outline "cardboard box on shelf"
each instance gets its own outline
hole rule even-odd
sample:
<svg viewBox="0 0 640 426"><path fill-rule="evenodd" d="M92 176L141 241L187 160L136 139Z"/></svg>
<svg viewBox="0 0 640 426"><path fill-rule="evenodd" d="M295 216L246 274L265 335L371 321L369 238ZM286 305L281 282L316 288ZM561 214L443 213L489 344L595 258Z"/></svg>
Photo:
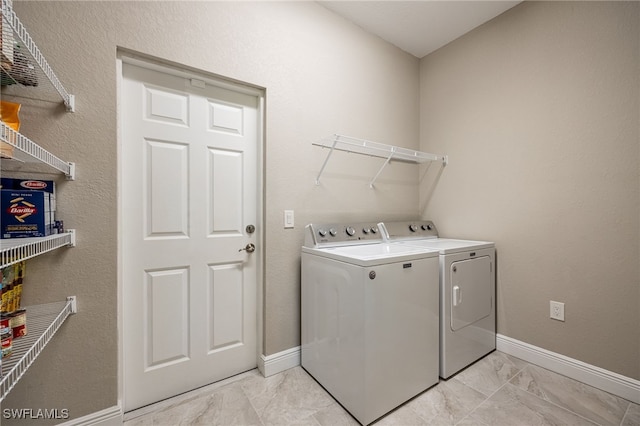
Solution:
<svg viewBox="0 0 640 426"><path fill-rule="evenodd" d="M10 327L10 321L8 317L0 317L0 332L1 354L0 358L5 358L11 355L12 351L12 331Z"/></svg>
<svg viewBox="0 0 640 426"><path fill-rule="evenodd" d="M0 190L17 190L22 191L26 190L31 191L43 191L51 194L50 199L51 205L49 210L56 211L56 190L55 181L38 179L23 179L4 177L0 177Z"/></svg>
<svg viewBox="0 0 640 426"><path fill-rule="evenodd" d="M54 217L54 212L51 208L51 193L40 191L29 191L7 190L2 189L0 192L0 206L1 210L0 217L2 224L0 238L5 239L12 238L35 237L43 237L52 234L55 222Z"/></svg>

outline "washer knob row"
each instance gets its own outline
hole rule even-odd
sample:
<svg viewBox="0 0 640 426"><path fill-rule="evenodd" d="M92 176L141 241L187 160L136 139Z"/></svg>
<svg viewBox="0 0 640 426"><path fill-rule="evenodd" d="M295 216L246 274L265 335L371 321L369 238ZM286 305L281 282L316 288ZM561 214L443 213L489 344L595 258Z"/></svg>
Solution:
<svg viewBox="0 0 640 426"><path fill-rule="evenodd" d="M421 229L425 231L428 230L432 230L433 228L431 224L424 224L420 226ZM409 227L410 231L413 232L417 232L418 230L418 226L414 224L410 224Z"/></svg>
<svg viewBox="0 0 640 426"><path fill-rule="evenodd" d="M363 228L362 231L365 234L376 234L378 231L376 227L371 227L369 228ZM353 236L356 234L356 230L353 226L349 226L344 230L348 236ZM336 236L338 232L335 228L330 228L328 232L332 237ZM327 235L327 231L325 229L321 229L317 232L321 237L325 237Z"/></svg>

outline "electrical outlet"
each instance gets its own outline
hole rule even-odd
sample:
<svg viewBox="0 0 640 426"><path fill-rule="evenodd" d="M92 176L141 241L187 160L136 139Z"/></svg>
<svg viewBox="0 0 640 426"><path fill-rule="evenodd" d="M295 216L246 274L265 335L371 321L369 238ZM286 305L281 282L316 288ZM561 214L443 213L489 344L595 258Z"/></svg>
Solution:
<svg viewBox="0 0 640 426"><path fill-rule="evenodd" d="M552 301L550 301L550 318L556 320L563 321L565 320L564 311L564 303L560 302Z"/></svg>

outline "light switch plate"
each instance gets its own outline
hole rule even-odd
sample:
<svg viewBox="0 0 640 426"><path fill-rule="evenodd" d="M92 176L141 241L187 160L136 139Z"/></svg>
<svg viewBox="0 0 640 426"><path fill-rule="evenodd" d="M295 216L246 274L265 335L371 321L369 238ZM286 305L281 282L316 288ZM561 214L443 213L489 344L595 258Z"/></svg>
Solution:
<svg viewBox="0 0 640 426"><path fill-rule="evenodd" d="M292 210L284 210L284 227L285 229L294 228L294 211Z"/></svg>

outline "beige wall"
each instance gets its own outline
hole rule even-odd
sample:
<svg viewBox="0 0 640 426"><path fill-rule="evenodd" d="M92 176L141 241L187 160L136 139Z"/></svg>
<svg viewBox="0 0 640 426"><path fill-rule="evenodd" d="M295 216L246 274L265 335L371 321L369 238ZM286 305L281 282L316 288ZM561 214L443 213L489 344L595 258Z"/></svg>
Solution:
<svg viewBox="0 0 640 426"><path fill-rule="evenodd" d="M264 3L227 2L14 2L15 10L70 92L76 96L77 112L67 115L55 104L21 98L23 132L63 158L77 163L77 181L59 184L59 213L67 226L78 229L78 246L30 261L24 300L30 304L61 300L68 295L78 295L79 313L71 318L5 401L1 408L68 408L73 417L79 417L117 404L117 305L117 190L116 51L121 47L266 88L266 230L264 300L264 354L273 354L299 345L299 256L304 224L312 221L371 220L413 217L418 211L416 167L400 164L387 167L373 191L366 185L382 162L366 157L339 155L329 165L320 187L313 182L326 153L310 143L335 132L418 149L419 60L368 34L313 2ZM295 210L296 229L282 229L283 209Z"/></svg>
<svg viewBox="0 0 640 426"><path fill-rule="evenodd" d="M497 246L498 333L640 380L640 105L640 4L636 2L534 2L524 3L421 60L421 142L423 150L448 153L450 162L433 190L434 175L428 175L421 186L423 217L434 219L442 235L493 240ZM565 302L565 323L549 319L549 300Z"/></svg>
<svg viewBox="0 0 640 426"><path fill-rule="evenodd" d="M61 218L78 230L78 246L30 261L25 300L39 304L77 294L80 312L70 320L2 405L6 407L68 408L75 418L117 404L117 191L116 50L122 47L266 88L267 96L266 137L266 265L264 289L264 354L271 354L299 345L299 253L303 225L311 221L401 219L422 215L434 219L445 235L496 240L498 248L498 325L500 333L639 379L639 246L638 4L524 4L426 58L422 62L369 35L314 3L140 2L17 2L14 8L77 101L77 112L69 115L53 104L23 99L23 132L78 165L78 180L59 184ZM449 154L451 161L435 186L432 169L418 187L418 168L396 163L385 170L374 191L366 185L381 163L373 159L342 154L330 163L320 187L313 183L325 153L310 142L335 132L413 148ZM567 322L559 323L547 319L549 298L566 302ZM296 230L282 229L283 209L296 211Z"/></svg>

